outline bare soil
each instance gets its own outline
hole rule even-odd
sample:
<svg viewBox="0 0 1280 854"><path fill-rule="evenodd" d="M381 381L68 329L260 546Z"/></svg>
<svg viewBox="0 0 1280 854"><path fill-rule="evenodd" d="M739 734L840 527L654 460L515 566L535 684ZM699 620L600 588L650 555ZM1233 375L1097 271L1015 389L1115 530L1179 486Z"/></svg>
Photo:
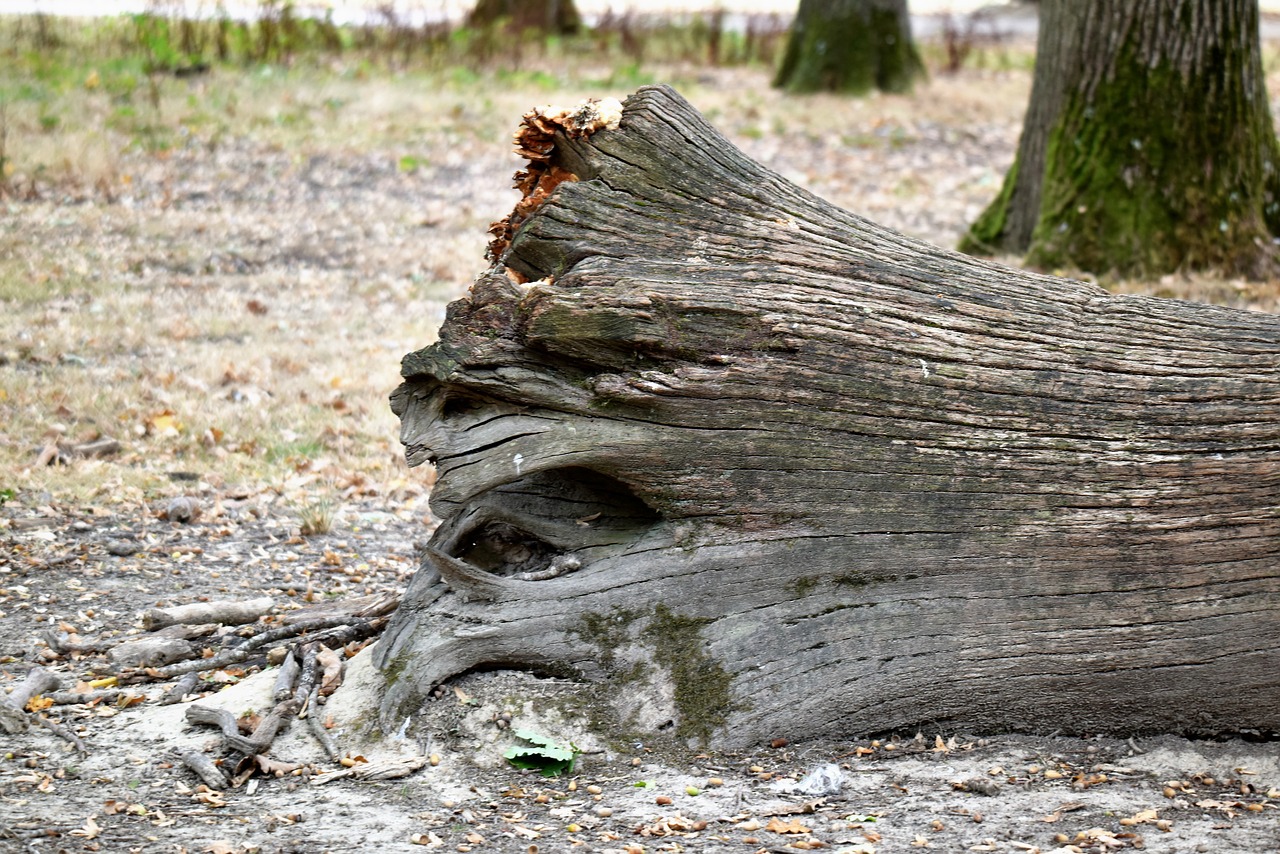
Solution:
<svg viewBox="0 0 1280 854"><path fill-rule="evenodd" d="M0 258L8 282L0 326L1 489L13 492L0 506L0 675L12 681L40 662L72 684L111 673L101 654L55 654L48 633L114 641L140 634L139 614L149 606L273 594L279 610L403 588L430 529L429 474L405 470L386 403L401 354L429 343L448 303L481 268L485 228L514 202L506 178L517 163L491 125L515 127L519 105L623 92L505 92L485 102L475 90L407 91L425 84L413 80L341 84L361 114L359 134L320 109L305 132L200 136L161 154L122 150L103 181L41 182L3 201ZM143 703L57 706L45 712L84 740L86 755L42 727L0 741L0 852L315 852L359 850L532 851L1066 851L1259 852L1280 850L1280 753L1275 744L1157 737L983 735L930 729L852 740L766 746L740 754L673 752L615 738L595 717L590 688L515 672L474 673L456 680L400 732L381 732L367 650L347 661L347 681L321 711L344 752L370 761L406 755L439 760L400 780L313 779L335 769L299 723L271 749L271 758L299 766L219 794L205 791L177 754L192 745L235 764L212 730L187 724L184 705L156 704L167 683L136 687ZM747 153L836 202L919 237L950 246L994 193L1012 157L1029 78L1018 71L936 80L913 98L781 100L758 72L689 72L678 83ZM523 727L582 749L574 773L554 780L510 767L501 756ZM1272 308L1275 284L1173 278L1118 286ZM200 685L203 698L242 713L269 705L271 671L221 669ZM107 436L121 447L102 459L75 455L77 446ZM176 497L199 510L190 522L166 518ZM800 779L826 768L825 789L796 792ZM420 113L439 121L418 136Z"/></svg>

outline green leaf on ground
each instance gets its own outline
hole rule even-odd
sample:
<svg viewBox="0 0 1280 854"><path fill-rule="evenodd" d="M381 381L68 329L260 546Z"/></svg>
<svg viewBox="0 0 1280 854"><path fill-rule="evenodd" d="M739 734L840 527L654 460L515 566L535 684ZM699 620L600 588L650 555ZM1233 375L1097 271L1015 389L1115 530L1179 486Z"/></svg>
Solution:
<svg viewBox="0 0 1280 854"><path fill-rule="evenodd" d="M579 750L571 743L559 743L541 734L531 730L520 729L513 732L515 736L529 744L512 746L504 752L504 756L514 767L539 771L545 777L556 777L572 772Z"/></svg>

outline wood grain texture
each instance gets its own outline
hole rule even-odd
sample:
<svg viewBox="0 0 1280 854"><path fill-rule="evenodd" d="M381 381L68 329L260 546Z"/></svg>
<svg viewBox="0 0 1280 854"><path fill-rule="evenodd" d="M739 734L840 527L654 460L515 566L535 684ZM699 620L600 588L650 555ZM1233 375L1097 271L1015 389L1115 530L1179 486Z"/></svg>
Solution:
<svg viewBox="0 0 1280 854"><path fill-rule="evenodd" d="M1015 271L923 244L831 206L743 156L670 88L646 87L627 100L620 128L557 138L550 164L573 173L523 222L503 256L449 312L438 343L405 357L394 405L410 462L439 466L431 505L443 521L377 653L387 678L386 721L411 713L436 683L467 668L508 665L611 681L622 724L722 746L786 737L880 732L929 722L949 728L1132 732L1280 730L1280 344L1280 317L1166 300L1114 295L1088 284Z"/></svg>

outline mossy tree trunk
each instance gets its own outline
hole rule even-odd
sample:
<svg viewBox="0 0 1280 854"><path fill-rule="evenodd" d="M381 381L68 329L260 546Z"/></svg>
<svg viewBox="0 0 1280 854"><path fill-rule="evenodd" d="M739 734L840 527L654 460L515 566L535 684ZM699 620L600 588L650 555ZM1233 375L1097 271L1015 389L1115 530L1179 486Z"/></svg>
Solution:
<svg viewBox="0 0 1280 854"><path fill-rule="evenodd" d="M776 738L878 732L929 723L958 729L1099 732L1280 730L1280 346L1280 317L1168 300L1111 295L1093 285L1010 270L909 239L827 204L743 156L670 88L647 87L624 104L529 115L517 143L532 164L517 177L525 198L493 229L492 266L448 312L437 343L405 357L394 402L410 464L436 463L432 508L442 520L376 654L387 677L385 720L397 727L441 681L472 668L515 667L603 682L625 727L725 746Z"/></svg>
<svg viewBox="0 0 1280 854"><path fill-rule="evenodd" d="M1035 79L1017 156L999 195L962 241L961 250L975 254L1026 254L1028 263L1045 268L1073 268L1099 273L1154 275L1182 269L1220 269L1229 273L1263 277L1277 273L1272 237L1280 223L1280 150L1272 123L1261 62L1257 0L1046 0L1041 5Z"/></svg>
<svg viewBox="0 0 1280 854"><path fill-rule="evenodd" d="M573 0L478 0L467 20L468 25L474 27L489 27L501 22L507 22L517 31L534 30L551 33L570 34L578 32L583 25Z"/></svg>
<svg viewBox="0 0 1280 854"><path fill-rule="evenodd" d="M801 0L790 34L783 60L775 80L775 86L797 93L824 91L862 94L875 89L895 93L909 92L915 80L924 74L924 68L912 38L906 0Z"/></svg>

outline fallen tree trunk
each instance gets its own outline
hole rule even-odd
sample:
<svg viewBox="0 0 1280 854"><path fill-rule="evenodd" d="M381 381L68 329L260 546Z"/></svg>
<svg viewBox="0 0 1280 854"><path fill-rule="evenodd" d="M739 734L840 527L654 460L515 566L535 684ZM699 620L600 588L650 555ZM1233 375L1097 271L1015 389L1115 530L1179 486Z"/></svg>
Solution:
<svg viewBox="0 0 1280 854"><path fill-rule="evenodd" d="M1280 317L1167 300L1109 294L1096 286L1003 268L908 239L827 204L743 156L672 90L653 86L628 99L619 125L608 105L531 113L517 139L532 165L517 177L526 197L495 231L493 265L449 311L437 344L406 356L394 402L411 465L433 460L440 470L431 505L442 521L377 653L386 677L385 720L398 724L442 680L472 668L510 666L605 680L624 727L726 746L772 738L878 732L929 723L954 729L1209 733L1280 730L1280 338Z"/></svg>

